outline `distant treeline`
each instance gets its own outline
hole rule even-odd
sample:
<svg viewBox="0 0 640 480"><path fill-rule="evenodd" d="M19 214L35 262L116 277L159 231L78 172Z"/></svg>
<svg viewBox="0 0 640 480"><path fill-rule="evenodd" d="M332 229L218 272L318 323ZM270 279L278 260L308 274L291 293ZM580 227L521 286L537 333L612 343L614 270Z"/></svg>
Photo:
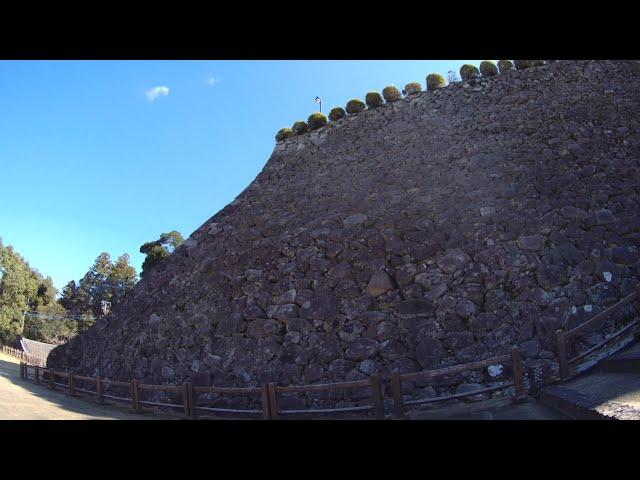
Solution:
<svg viewBox="0 0 640 480"><path fill-rule="evenodd" d="M108 253L104 252L99 255L87 272L77 283L73 280L69 281L60 293L54 286L51 277L45 277L37 270L32 268L26 260L9 245L5 246L0 237L0 341L4 344L16 345L21 336L48 343L61 344L93 325L96 319L103 316L122 300L138 281L136 269L130 263L130 256L125 253L113 261ZM183 240L182 235L176 231L161 234L157 241L144 243L139 250L146 255L141 276L167 257Z"/></svg>

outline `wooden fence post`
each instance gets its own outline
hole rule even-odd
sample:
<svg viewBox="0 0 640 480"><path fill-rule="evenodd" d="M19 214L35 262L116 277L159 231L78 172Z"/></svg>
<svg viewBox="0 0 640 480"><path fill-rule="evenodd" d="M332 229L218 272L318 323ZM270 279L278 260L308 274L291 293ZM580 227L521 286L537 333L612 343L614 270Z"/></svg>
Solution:
<svg viewBox="0 0 640 480"><path fill-rule="evenodd" d="M36 385L39 385L40 383L40 368L37 364L34 368L34 380Z"/></svg>
<svg viewBox="0 0 640 480"><path fill-rule="evenodd" d="M564 381L568 378L569 374L567 352L567 344L565 332L561 329L556 332L557 340L558 354L559 370L560 380Z"/></svg>
<svg viewBox="0 0 640 480"><path fill-rule="evenodd" d="M55 390L55 372L53 368L50 368L49 371L49 388L53 390Z"/></svg>
<svg viewBox="0 0 640 480"><path fill-rule="evenodd" d="M132 404L133 410L137 413L141 413L139 398L138 380L134 378L131 382L131 386Z"/></svg>
<svg viewBox="0 0 640 480"><path fill-rule="evenodd" d="M184 410L187 417L193 417L193 393L192 386L191 382L185 382L182 387L183 393L183 400Z"/></svg>
<svg viewBox="0 0 640 480"><path fill-rule="evenodd" d="M374 408L375 418L378 419L384 419L384 406L382 388L380 376L379 374L373 374L370 379L371 381L372 395L372 399Z"/></svg>
<svg viewBox="0 0 640 480"><path fill-rule="evenodd" d="M96 382L96 392L97 402L101 404L105 403L104 402L103 391L103 386L102 381L100 376L96 376L95 380Z"/></svg>
<svg viewBox="0 0 640 480"><path fill-rule="evenodd" d="M189 398L191 413L191 417L193 418L197 418L196 405L197 396L196 392L195 387L191 382L189 385Z"/></svg>
<svg viewBox="0 0 640 480"><path fill-rule="evenodd" d="M636 325L636 326L634 330L634 339L636 342L640 341L640 326ZM640 303L640 285L639 283L636 287L635 291L636 297L636 302Z"/></svg>
<svg viewBox="0 0 640 480"><path fill-rule="evenodd" d="M512 348L511 352L512 362L512 367L514 380L515 394L515 401L521 401L526 397L526 393L524 381L524 374L521 353L517 346Z"/></svg>
<svg viewBox="0 0 640 480"><path fill-rule="evenodd" d="M399 373L395 372L396 373L392 373L391 379L392 383L392 391L394 403L394 407L395 415L397 419L404 419L404 406L402 392L401 378Z"/></svg>
<svg viewBox="0 0 640 480"><path fill-rule="evenodd" d="M23 378L24 378L24 363L22 362L20 362L20 377Z"/></svg>
<svg viewBox="0 0 640 480"><path fill-rule="evenodd" d="M73 372L69 370L68 373L68 395L72 397L75 396L75 381Z"/></svg>
<svg viewBox="0 0 640 480"><path fill-rule="evenodd" d="M278 414L277 397L276 386L274 382L270 382L268 385L269 400L270 412L270 418L276 421L279 417Z"/></svg>
<svg viewBox="0 0 640 480"><path fill-rule="evenodd" d="M263 413L263 419L268 420L271 418L270 415L269 390L268 385L263 383L261 394L261 402Z"/></svg>

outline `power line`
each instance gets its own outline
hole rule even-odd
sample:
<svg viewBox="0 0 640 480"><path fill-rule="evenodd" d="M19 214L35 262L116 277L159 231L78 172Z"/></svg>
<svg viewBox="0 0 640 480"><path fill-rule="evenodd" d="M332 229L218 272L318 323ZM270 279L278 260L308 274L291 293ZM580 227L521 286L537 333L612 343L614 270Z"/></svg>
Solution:
<svg viewBox="0 0 640 480"><path fill-rule="evenodd" d="M83 322L87 322L92 321L94 322L98 319L92 315L67 315L65 316L47 313L42 312L30 311L24 313L24 317L38 317L45 320L73 320Z"/></svg>

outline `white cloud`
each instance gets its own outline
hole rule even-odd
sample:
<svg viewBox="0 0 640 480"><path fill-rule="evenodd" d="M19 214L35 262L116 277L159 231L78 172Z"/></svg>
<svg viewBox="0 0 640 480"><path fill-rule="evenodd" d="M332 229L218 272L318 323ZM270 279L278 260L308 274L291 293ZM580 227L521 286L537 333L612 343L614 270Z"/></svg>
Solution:
<svg viewBox="0 0 640 480"><path fill-rule="evenodd" d="M209 76L206 81L206 84L209 86L213 86L218 83L219 83L219 80L213 76Z"/></svg>
<svg viewBox="0 0 640 480"><path fill-rule="evenodd" d="M169 88L166 86L158 86L153 88L152 88L146 92L147 99L151 102L155 101L160 95L168 96L169 92Z"/></svg>

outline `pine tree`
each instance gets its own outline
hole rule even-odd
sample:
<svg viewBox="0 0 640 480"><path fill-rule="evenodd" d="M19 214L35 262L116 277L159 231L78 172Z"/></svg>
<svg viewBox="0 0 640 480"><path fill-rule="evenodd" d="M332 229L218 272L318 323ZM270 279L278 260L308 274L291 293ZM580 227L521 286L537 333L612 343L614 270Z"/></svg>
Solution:
<svg viewBox="0 0 640 480"><path fill-rule="evenodd" d="M145 243L140 248L140 252L146 254L142 267L141 277L152 268L168 257L184 240L180 232L174 230L167 233L162 233L159 239L155 241Z"/></svg>

